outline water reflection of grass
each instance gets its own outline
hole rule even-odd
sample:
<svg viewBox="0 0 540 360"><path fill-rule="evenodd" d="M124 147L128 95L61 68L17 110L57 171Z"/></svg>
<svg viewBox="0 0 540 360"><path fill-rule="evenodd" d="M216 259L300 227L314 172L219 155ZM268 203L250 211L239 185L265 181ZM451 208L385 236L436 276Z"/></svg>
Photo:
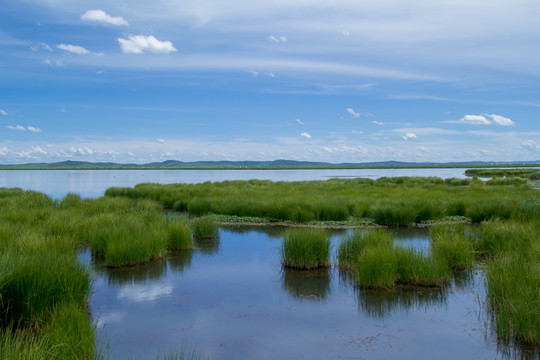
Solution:
<svg viewBox="0 0 540 360"><path fill-rule="evenodd" d="M431 289L407 287L402 287L392 290L373 290L357 288L356 292L357 294L359 311L377 319L383 319L389 317L395 312L405 312L411 309L418 309L426 307L435 306L443 307L447 301L448 289Z"/></svg>
<svg viewBox="0 0 540 360"><path fill-rule="evenodd" d="M283 269L282 273L283 285L283 289L296 298L317 301L326 299L330 292L330 275L328 269L310 270Z"/></svg>

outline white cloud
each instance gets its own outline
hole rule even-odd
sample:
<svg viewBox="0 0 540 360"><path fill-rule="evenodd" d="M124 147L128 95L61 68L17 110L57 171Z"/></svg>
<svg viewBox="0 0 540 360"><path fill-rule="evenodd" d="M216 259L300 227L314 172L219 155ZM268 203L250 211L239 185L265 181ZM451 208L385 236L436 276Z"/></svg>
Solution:
<svg viewBox="0 0 540 360"><path fill-rule="evenodd" d="M160 138L156 140L158 143L163 144L165 143L165 140Z"/></svg>
<svg viewBox="0 0 540 360"><path fill-rule="evenodd" d="M28 126L27 129L28 131L35 132L41 132L42 130L40 128L31 126Z"/></svg>
<svg viewBox="0 0 540 360"><path fill-rule="evenodd" d="M7 116L8 115L6 111L2 109L0 109L0 114L4 116Z"/></svg>
<svg viewBox="0 0 540 360"><path fill-rule="evenodd" d="M516 123L509 118L507 118L500 115L493 114L489 115L488 116L492 118L493 123L500 126L514 126L515 124Z"/></svg>
<svg viewBox="0 0 540 360"><path fill-rule="evenodd" d="M126 20L121 17L113 17L108 14L102 10L89 10L80 16L82 20L99 22L108 24L116 26L127 26L130 24Z"/></svg>
<svg viewBox="0 0 540 360"><path fill-rule="evenodd" d="M11 130L24 131L27 129L23 126L19 125L14 126L10 125L8 125L5 127Z"/></svg>
<svg viewBox="0 0 540 360"><path fill-rule="evenodd" d="M257 71L251 70L250 73L252 76L256 78L257 76L258 78L259 73Z"/></svg>
<svg viewBox="0 0 540 360"><path fill-rule="evenodd" d="M346 30L345 30L341 33L345 36L349 36L350 34L350 32Z"/></svg>
<svg viewBox="0 0 540 360"><path fill-rule="evenodd" d="M371 122L374 124L380 126L384 125L384 122L375 121L375 120Z"/></svg>
<svg viewBox="0 0 540 360"><path fill-rule="evenodd" d="M298 118L294 120L296 121L296 122L301 125L304 125L304 121L303 123L302 120Z"/></svg>
<svg viewBox="0 0 540 360"><path fill-rule="evenodd" d="M488 113L483 115L466 115L456 123L461 123L475 125L490 125L494 124L500 126L514 126L515 122L509 118L504 117L500 115L494 114L489 115ZM449 121L450 123L456 121Z"/></svg>
<svg viewBox="0 0 540 360"><path fill-rule="evenodd" d="M129 39L117 38L123 52L130 54L142 54L148 52L158 54L168 54L172 52L176 52L177 50L170 41L163 41L157 40L154 36L134 35L129 35L128 38Z"/></svg>
<svg viewBox="0 0 540 360"><path fill-rule="evenodd" d="M286 43L288 41L287 37L283 36L275 37L277 36L271 35L267 37L270 42L277 43Z"/></svg>
<svg viewBox="0 0 540 360"><path fill-rule="evenodd" d="M63 62L58 60L54 60L46 59L43 62L43 64L54 66L58 66L59 67L64 66Z"/></svg>
<svg viewBox="0 0 540 360"><path fill-rule="evenodd" d="M347 108L346 111L354 117L357 118L361 116L361 114L354 111L355 110L351 108Z"/></svg>
<svg viewBox="0 0 540 360"><path fill-rule="evenodd" d="M0 156L4 156L8 154L9 151L7 147L3 146L5 147L0 147Z"/></svg>
<svg viewBox="0 0 540 360"><path fill-rule="evenodd" d="M305 132L304 132L299 135L305 138L310 139L313 137L309 134L310 133Z"/></svg>
<svg viewBox="0 0 540 360"><path fill-rule="evenodd" d="M56 46L56 48L67 51L74 54L81 55L85 55L90 53L90 51L81 46L68 44L60 44Z"/></svg>
<svg viewBox="0 0 540 360"><path fill-rule="evenodd" d="M459 120L459 122L467 124L476 125L490 125L491 121L486 118L485 116L481 115L465 115L464 117Z"/></svg>
<svg viewBox="0 0 540 360"><path fill-rule="evenodd" d="M266 72L268 73L264 73L265 76L269 78L274 78L275 76L276 75L271 72Z"/></svg>
<svg viewBox="0 0 540 360"><path fill-rule="evenodd" d="M417 139L417 135L413 133L407 133L403 136L402 137L404 140Z"/></svg>
<svg viewBox="0 0 540 360"><path fill-rule="evenodd" d="M41 49L51 52L54 50L47 44L45 43L40 43L36 46L33 46L29 48L33 51L39 51Z"/></svg>
<svg viewBox="0 0 540 360"><path fill-rule="evenodd" d="M532 151L540 150L540 147L535 141L531 140L526 140L521 143L521 145L524 149Z"/></svg>
<svg viewBox="0 0 540 360"><path fill-rule="evenodd" d="M41 129L37 127L31 126L27 126L25 129L25 127L21 125L11 126L13 125L8 125L5 127L11 130L24 131L26 131L27 130L31 132L41 132Z"/></svg>

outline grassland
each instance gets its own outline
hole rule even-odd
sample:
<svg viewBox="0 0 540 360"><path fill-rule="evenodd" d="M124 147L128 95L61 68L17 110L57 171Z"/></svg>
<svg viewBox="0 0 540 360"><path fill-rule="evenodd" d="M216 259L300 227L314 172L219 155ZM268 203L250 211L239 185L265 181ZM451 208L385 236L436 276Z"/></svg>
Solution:
<svg viewBox="0 0 540 360"><path fill-rule="evenodd" d="M419 286L444 286L454 272L482 263L486 272L488 296L494 326L502 339L540 346L540 269L538 265L540 254L540 193L525 181L483 182L473 179L402 178L350 179L304 182L238 181L217 183L164 185L142 184L132 188L110 188L103 198L84 200L72 194L56 202L43 194L15 189L0 189L0 359L38 359L95 358L101 356L94 347L94 329L86 306L91 285L89 272L76 259L77 248L88 245L95 259L110 267L132 266L162 258L169 251L192 249L197 241L217 236L216 216L241 219L261 219L267 222L324 226L328 224L366 224L392 227L466 221L481 225L469 227L456 225L432 228L433 247L430 255L392 247L387 234L380 230L359 230L346 241L347 250L338 249L340 266L352 272L358 285L370 289L389 289L404 284ZM284 265L296 268L315 268L329 266L327 250L314 253L313 260L301 259L298 266L284 259ZM321 249L327 249L324 230L312 229L309 238L323 238ZM290 231L285 240L303 236ZM312 250L297 246L304 255Z"/></svg>

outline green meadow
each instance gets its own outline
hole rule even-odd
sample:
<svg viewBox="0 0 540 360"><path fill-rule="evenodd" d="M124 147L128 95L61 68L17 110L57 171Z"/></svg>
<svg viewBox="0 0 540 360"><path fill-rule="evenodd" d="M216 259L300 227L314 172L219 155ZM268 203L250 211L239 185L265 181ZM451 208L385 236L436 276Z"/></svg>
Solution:
<svg viewBox="0 0 540 360"><path fill-rule="evenodd" d="M443 287L448 285L454 274L476 267L484 268L492 323L501 339L540 347L540 202L540 193L526 181L482 182L474 179L402 178L352 179L302 182L230 181L218 183L161 185L143 184L130 188L110 188L104 197L84 200L74 193L57 202L38 192L0 188L0 359L86 359L106 357L94 344L95 331L87 305L91 285L91 273L77 260L77 250L88 245L94 258L107 267L134 266L162 258L170 251L188 251L195 247L198 239L215 239L219 234L217 221L236 219L246 222L263 222L292 225L283 235L282 263L285 268L300 269L329 268L332 250L337 252L340 271L348 272L359 288L386 291L402 286ZM396 226L431 226L432 245L429 254L393 246L391 231ZM368 224L369 228L355 229L335 250L331 248L328 234L324 227Z"/></svg>

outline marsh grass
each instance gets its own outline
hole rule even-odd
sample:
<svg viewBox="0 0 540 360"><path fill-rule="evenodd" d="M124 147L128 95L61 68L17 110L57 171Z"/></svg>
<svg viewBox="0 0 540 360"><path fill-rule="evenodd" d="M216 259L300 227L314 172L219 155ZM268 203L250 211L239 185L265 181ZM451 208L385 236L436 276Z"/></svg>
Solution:
<svg viewBox="0 0 540 360"><path fill-rule="evenodd" d="M86 300L90 287L89 272L81 265L77 263L74 256L68 257L52 253L42 253L31 256L8 254L3 254L0 260L0 313L2 324L12 324L16 327L26 327L40 324L54 308L63 304L73 303L82 306Z"/></svg>
<svg viewBox="0 0 540 360"><path fill-rule="evenodd" d="M285 268L300 269L311 269L326 268L330 266L329 260L330 246L330 241L328 233L325 229L317 228L298 228L288 230L285 234L281 250L282 256L282 263Z"/></svg>
<svg viewBox="0 0 540 360"><path fill-rule="evenodd" d="M192 233L189 222L186 218L172 218L167 222L168 238L168 243L169 249L174 250L184 250L193 249L194 245Z"/></svg>
<svg viewBox="0 0 540 360"><path fill-rule="evenodd" d="M189 212L191 216L200 216L208 214L260 218L276 222L290 221L298 223L305 223L315 221L345 221L351 218L372 218L378 225L395 226L406 226L442 219L447 216L471 216L476 223L492 218L509 219L519 219L523 216L519 203L528 199L537 198L537 193L527 185L515 186L505 182L498 185L491 185L472 179L457 179L446 181L436 178L400 177L398 178L381 178L375 181L363 179L333 179L325 181L293 182L273 182L265 180L229 181L218 183L184 184L141 184L131 188L113 188L106 190L107 197L122 197L127 196L133 199L151 199L159 202L166 208Z"/></svg>
<svg viewBox="0 0 540 360"><path fill-rule="evenodd" d="M355 279L360 287L371 289L391 289L396 287L396 285L407 285L423 287L440 287L448 283L452 275L445 266L415 250L397 247L369 247L364 250L357 263L354 275Z"/></svg>
<svg viewBox="0 0 540 360"><path fill-rule="evenodd" d="M466 235L464 226L440 226L431 228L431 232L432 244L431 251L435 260L447 266L449 270L456 271L470 269L473 265L475 258L475 250L471 238Z"/></svg>
<svg viewBox="0 0 540 360"><path fill-rule="evenodd" d="M215 219L211 216L203 216L193 220L192 225L192 229L194 237L200 239L213 239L219 237L219 227Z"/></svg>
<svg viewBox="0 0 540 360"><path fill-rule="evenodd" d="M338 257L339 267L343 270L350 270L356 265L365 249L369 247L382 247L389 248L393 246L393 242L391 234L387 231L382 229L371 229L369 230L355 230L344 239L340 244L338 248Z"/></svg>

